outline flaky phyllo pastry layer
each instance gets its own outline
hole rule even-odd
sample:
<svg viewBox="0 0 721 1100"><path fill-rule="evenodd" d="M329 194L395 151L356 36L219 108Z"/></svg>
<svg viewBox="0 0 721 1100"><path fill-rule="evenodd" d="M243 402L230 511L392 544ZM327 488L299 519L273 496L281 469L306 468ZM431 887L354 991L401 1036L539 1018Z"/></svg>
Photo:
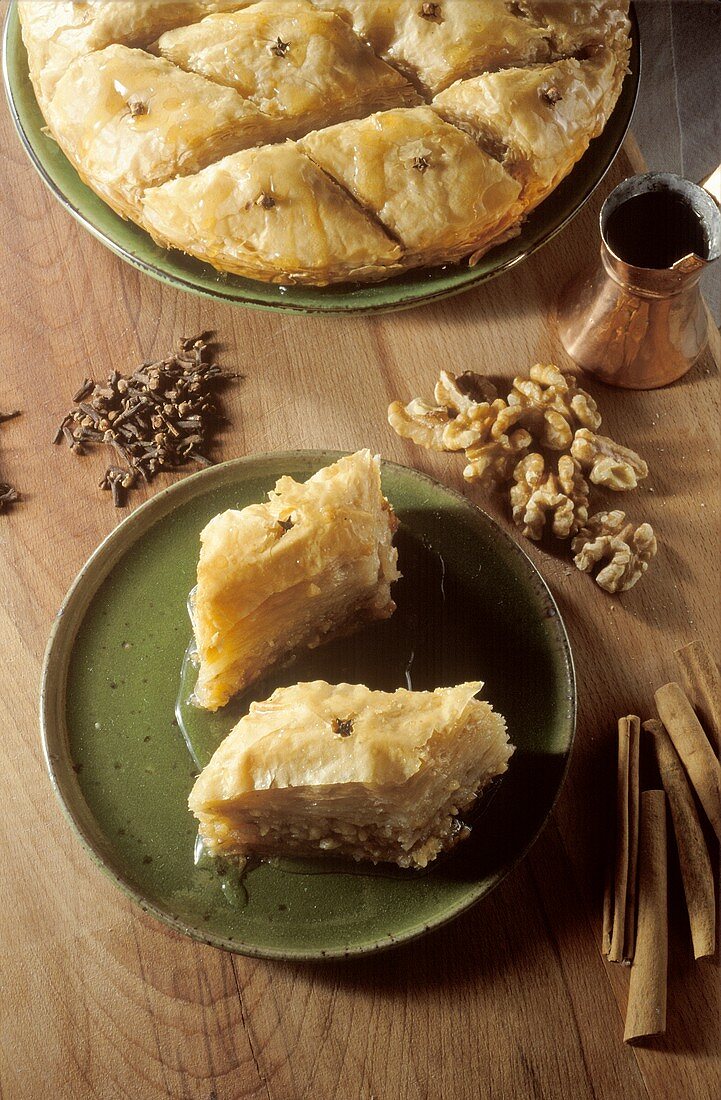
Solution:
<svg viewBox="0 0 721 1100"><path fill-rule="evenodd" d="M192 616L200 669L195 694L199 705L214 711L273 667L303 651L350 632L369 621L388 618L395 609L390 586L398 577L397 552L391 541L398 522L380 487L380 459L365 449L317 472L304 484L282 476L266 503L224 512L211 520L202 532Z"/></svg>
<svg viewBox="0 0 721 1100"><path fill-rule="evenodd" d="M223 270L266 281L317 284L380 280L411 267L478 258L495 244L518 232L524 216L553 190L603 128L617 100L629 56L627 0L318 0L19 0L19 10L33 84L50 131L84 180L115 210L146 228L162 244L176 247Z"/></svg>
<svg viewBox="0 0 721 1100"><path fill-rule="evenodd" d="M255 703L223 742L197 780L188 803L200 824L200 833L210 853L265 856L326 854L376 862L393 862L402 867L422 868L467 835L470 829L458 819L493 778L505 772L514 749L508 740L504 719L476 697L482 686L479 681L423 693L401 689L389 694L358 685L331 685L319 680L276 690L268 700Z"/></svg>

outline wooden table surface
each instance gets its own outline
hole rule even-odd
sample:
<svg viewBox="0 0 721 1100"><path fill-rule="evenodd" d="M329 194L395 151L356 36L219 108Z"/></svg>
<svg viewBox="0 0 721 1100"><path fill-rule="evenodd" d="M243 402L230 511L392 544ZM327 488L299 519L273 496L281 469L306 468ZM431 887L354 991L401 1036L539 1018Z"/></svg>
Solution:
<svg viewBox="0 0 721 1100"><path fill-rule="evenodd" d="M632 1049L621 1042L629 971L606 963L599 952L603 854L611 815L616 717L633 709L649 716L653 688L672 676L672 649L699 635L718 648L718 371L709 353L680 384L651 394L626 393L594 387L610 434L642 451L653 471L646 486L623 502L634 517L654 523L662 547L649 575L632 592L613 600L568 563L524 543L560 603L575 649L580 689L578 734L569 776L550 822L528 857L484 903L426 939L366 961L293 966L232 956L175 935L124 898L90 861L64 820L45 773L38 734L38 687L43 652L54 615L76 571L122 515L96 487L106 456L75 457L49 442L79 380L168 352L179 335L213 328L224 344L223 362L248 376L230 397L232 423L223 440L223 457L286 448L369 446L460 488L508 526L504 505L463 484L458 458L427 454L396 438L385 422L390 399L430 393L437 369L476 369L508 377L540 360L568 366L548 318L560 284L596 249L595 223L601 198L631 168L623 153L596 197L557 240L503 279L444 303L397 315L343 320L250 312L169 290L116 259L73 221L37 180L3 112L0 128L3 309L0 408L20 407L24 417L0 427L0 471L22 491L22 501L0 519L0 660L2 708L0 953L2 958L0 1095L6 1100L125 1098L376 1100L494 1098L719 1098L719 960L693 963L677 873L673 872L668 1028L665 1039Z"/></svg>

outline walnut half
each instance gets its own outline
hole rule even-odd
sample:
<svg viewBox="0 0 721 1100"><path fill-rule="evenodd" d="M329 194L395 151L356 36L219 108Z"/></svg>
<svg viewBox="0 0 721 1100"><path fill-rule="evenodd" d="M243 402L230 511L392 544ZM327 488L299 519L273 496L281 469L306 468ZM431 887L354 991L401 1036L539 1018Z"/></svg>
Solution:
<svg viewBox="0 0 721 1100"><path fill-rule="evenodd" d="M579 465L571 456L563 455L558 459L557 474L547 468L544 458L536 452L524 457L518 464L514 472L515 483L510 491L513 518L526 537L538 541L542 536L548 515L552 516L552 532L558 539L568 538L584 526L588 518L588 487Z"/></svg>
<svg viewBox="0 0 721 1100"><path fill-rule="evenodd" d="M396 400L388 408L388 421L398 434L428 449L456 452L465 450L467 462L464 472L466 479L475 481L502 480L509 478L518 459L531 444L531 437L525 429L515 427L524 414L520 407L513 408L497 397L494 387L481 376L468 372L456 377L451 372L441 371L435 390L435 406L416 398L405 406Z"/></svg>
<svg viewBox="0 0 721 1100"><path fill-rule="evenodd" d="M443 451L452 449L445 440L445 432L451 422L448 410L427 404L419 398L415 398L405 406L399 401L392 402L388 409L388 422L399 436L410 440L425 449Z"/></svg>
<svg viewBox="0 0 721 1100"><path fill-rule="evenodd" d="M588 474L591 482L614 491L625 491L635 489L640 481L648 476L648 465L636 452L619 444L607 437L596 435L585 427L576 431L571 450L571 454Z"/></svg>
<svg viewBox="0 0 721 1100"><path fill-rule="evenodd" d="M516 377L508 397L509 406L524 409L523 424L538 440L541 445L553 450L564 451L571 446L576 426L597 430L601 423L601 418L594 400L588 393L577 386L573 376L564 374L554 365L535 364L530 370L528 378Z"/></svg>
<svg viewBox="0 0 721 1100"><path fill-rule="evenodd" d="M476 481L482 483L507 481L511 476L520 456L528 449L532 442L531 436L525 429L519 428L512 431L503 430L510 426L506 421L506 417L502 411L490 425L487 438L466 448L467 464L463 471L464 478L469 481ZM505 414L512 413L507 408Z"/></svg>
<svg viewBox="0 0 721 1100"><path fill-rule="evenodd" d="M463 450L480 439L496 398L496 390L486 380L468 371L457 378L449 372L441 371L434 393L436 404L431 405L416 397L406 406L396 400L388 408L388 422L401 437L410 439L418 445L430 450L453 451Z"/></svg>
<svg viewBox="0 0 721 1100"><path fill-rule="evenodd" d="M646 522L635 528L633 523L627 521L623 511L600 512L592 516L585 527L573 541L574 562L581 572L592 573L596 565L607 562L596 575L596 582L609 593L617 593L632 588L646 571L657 550L657 541L651 525Z"/></svg>

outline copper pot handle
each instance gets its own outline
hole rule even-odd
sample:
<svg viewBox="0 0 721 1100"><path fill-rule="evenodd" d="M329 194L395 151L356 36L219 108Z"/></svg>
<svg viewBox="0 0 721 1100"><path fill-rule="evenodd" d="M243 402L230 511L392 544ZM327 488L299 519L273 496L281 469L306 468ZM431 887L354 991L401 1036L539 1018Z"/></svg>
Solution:
<svg viewBox="0 0 721 1100"><path fill-rule="evenodd" d="M721 206L721 165L719 165L711 174L699 183Z"/></svg>

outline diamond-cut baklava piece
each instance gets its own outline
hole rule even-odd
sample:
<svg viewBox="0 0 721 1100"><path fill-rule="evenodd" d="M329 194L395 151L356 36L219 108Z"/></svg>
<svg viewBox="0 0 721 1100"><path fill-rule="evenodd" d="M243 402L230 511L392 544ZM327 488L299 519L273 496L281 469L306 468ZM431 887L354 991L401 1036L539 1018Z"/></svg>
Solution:
<svg viewBox="0 0 721 1100"><path fill-rule="evenodd" d="M458 82L434 98L433 106L444 118L466 129L499 158L513 175L523 184L523 205L527 210L538 204L571 169L603 127L617 96L624 69L617 52L599 46L586 60L569 59L527 68L511 68Z"/></svg>
<svg viewBox="0 0 721 1100"><path fill-rule="evenodd" d="M403 110L392 110L309 134L298 145L381 222L405 249L405 261L414 264L456 260L481 245L484 249L512 233L522 214L518 202L520 187L500 163L484 152L469 135L444 121L428 106Z"/></svg>
<svg viewBox="0 0 721 1100"><path fill-rule="evenodd" d="M518 5L502 0L438 0L434 3L425 3L420 0L315 0L326 8L332 8L347 14L357 32L367 39L376 51L413 77L426 92L437 92L459 78L490 69L545 60L551 57L551 47L545 27L528 18Z"/></svg>
<svg viewBox="0 0 721 1100"><path fill-rule="evenodd" d="M47 108L47 117L64 151L79 172L103 198L123 214L139 218L142 191L178 175L191 174L231 152L256 144L267 131L268 122L252 103L244 100L232 89L222 87L140 50L114 45L76 60L57 84Z"/></svg>
<svg viewBox="0 0 721 1100"><path fill-rule="evenodd" d="M383 278L395 271L403 253L397 243L292 142L233 154L195 176L175 180L145 193L143 222L157 240L181 249L219 268L244 276L281 282L323 284L344 279Z"/></svg>
<svg viewBox="0 0 721 1100"><path fill-rule="evenodd" d="M211 12L240 8L253 0L118 0L19 0L23 37L28 53L30 72L40 102L46 100L72 61L79 57L117 43L133 46L145 46L165 30L196 21Z"/></svg>
<svg viewBox="0 0 721 1100"><path fill-rule="evenodd" d="M371 49L357 37L347 23L333 12L321 12L307 0L264 0L242 11L209 16L198 24L168 32L159 39L158 51L171 62L232 88L255 103L259 109L277 121L286 137L297 137L313 129L387 108L417 104L419 96L405 78L375 55Z"/></svg>
<svg viewBox="0 0 721 1100"><path fill-rule="evenodd" d="M422 868L469 833L458 819L493 778L505 772L514 747L508 741L504 719L476 697L483 684L474 682L424 693L400 689L392 693L373 691L362 685L332 685L321 681L277 689L268 700L255 703L217 750L190 793L189 806L200 822L200 833L210 853L267 856L328 854L375 862L393 862L402 867Z"/></svg>
<svg viewBox="0 0 721 1100"><path fill-rule="evenodd" d="M192 615L200 665L195 695L199 704L214 711L276 664L373 620L388 618L396 608L389 588L398 577L397 552L391 541L398 521L381 491L380 460L365 449L317 472L305 484L283 476L265 503L225 512L213 518L203 531Z"/></svg>

